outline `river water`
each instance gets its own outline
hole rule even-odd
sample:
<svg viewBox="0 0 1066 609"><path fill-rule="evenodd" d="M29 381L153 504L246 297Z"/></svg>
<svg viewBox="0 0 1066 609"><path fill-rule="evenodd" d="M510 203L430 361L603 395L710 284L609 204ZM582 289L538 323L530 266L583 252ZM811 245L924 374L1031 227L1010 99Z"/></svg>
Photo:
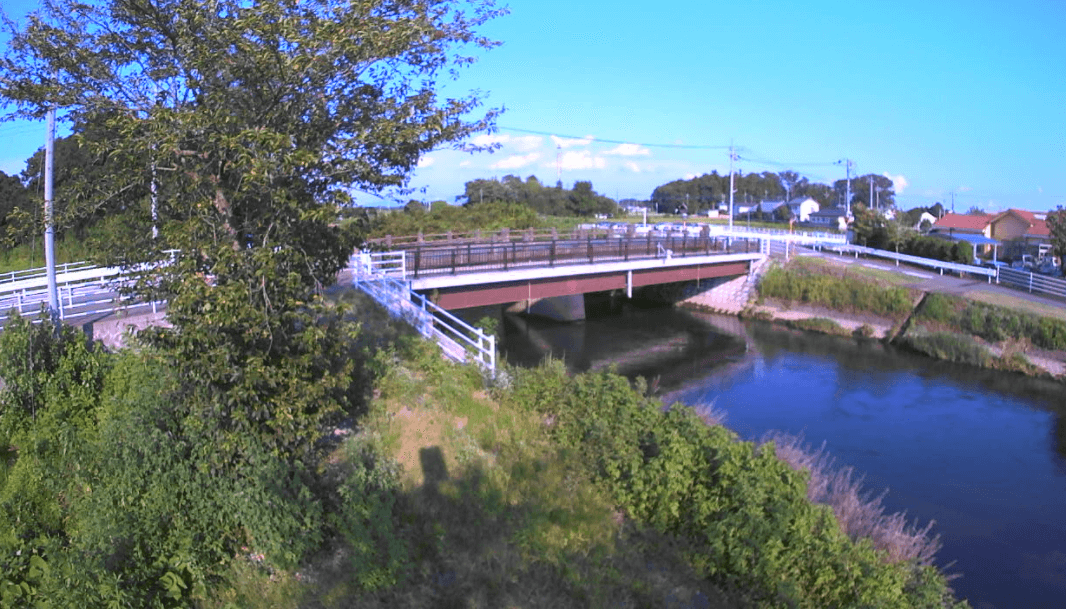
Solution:
<svg viewBox="0 0 1066 609"><path fill-rule="evenodd" d="M676 309L628 307L592 314L586 322L567 324L514 316L503 317L502 350L511 363L532 366L548 354L563 358L572 371L613 369L632 377L643 376L666 401L699 406L711 404L726 415L726 424L745 439L757 439L772 429L798 434L815 447L824 443L836 462L865 474L866 489L890 491L883 501L890 512L903 511L923 524L934 519L943 543L937 563L963 575L952 583L957 593L977 608L1066 607L1066 393L1060 384L933 361L868 341L796 333L764 324L742 324L734 318L692 313Z"/></svg>

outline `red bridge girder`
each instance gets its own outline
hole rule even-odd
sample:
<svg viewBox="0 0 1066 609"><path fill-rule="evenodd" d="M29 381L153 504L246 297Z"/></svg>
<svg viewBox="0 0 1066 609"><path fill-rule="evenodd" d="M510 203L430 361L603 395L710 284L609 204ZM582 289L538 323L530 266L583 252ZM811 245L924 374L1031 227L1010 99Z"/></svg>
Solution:
<svg viewBox="0 0 1066 609"><path fill-rule="evenodd" d="M614 290L625 290L627 286L627 271L614 271L608 273L563 277L554 277L437 289L437 305L445 309L458 309L503 304L527 300ZM632 286L636 288L650 285L707 279L745 274L749 272L749 261L741 261L715 264L701 264L632 270Z"/></svg>

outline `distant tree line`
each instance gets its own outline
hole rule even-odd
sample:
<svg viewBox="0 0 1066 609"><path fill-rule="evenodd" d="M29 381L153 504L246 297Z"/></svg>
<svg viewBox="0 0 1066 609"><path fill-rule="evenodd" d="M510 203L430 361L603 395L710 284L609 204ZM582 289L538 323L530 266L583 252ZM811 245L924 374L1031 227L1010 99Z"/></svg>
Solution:
<svg viewBox="0 0 1066 609"><path fill-rule="evenodd" d="M843 207L847 197L847 180L837 180L832 185L814 182L792 170L778 172L746 173L738 171L734 176L734 205L739 206L748 206L764 201L784 201L810 197L815 200L823 207ZM682 211L692 214L699 214L710 210L728 207L730 175L713 172L689 179L677 180L661 185L653 191L650 201L656 210L665 213L675 213ZM885 176L870 174L851 179L851 204L888 209L896 207L893 181ZM871 204L871 184L873 192L873 203Z"/></svg>
<svg viewBox="0 0 1066 609"><path fill-rule="evenodd" d="M544 185L534 176L529 176L523 181L519 176L507 175L500 180L494 179L478 179L467 182L463 194L456 197L457 201L462 201L464 206L471 206L492 202L515 203L524 204L540 214L555 216L593 216L598 214L615 215L618 211L618 205L614 200L595 191L590 181L576 181L572 189L565 189L560 181L553 187Z"/></svg>

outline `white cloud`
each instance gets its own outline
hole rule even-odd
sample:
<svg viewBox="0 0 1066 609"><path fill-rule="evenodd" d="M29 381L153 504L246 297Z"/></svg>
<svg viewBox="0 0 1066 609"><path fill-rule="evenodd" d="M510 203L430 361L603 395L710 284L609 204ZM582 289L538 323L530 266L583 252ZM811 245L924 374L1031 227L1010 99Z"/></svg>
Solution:
<svg viewBox="0 0 1066 609"><path fill-rule="evenodd" d="M967 192L972 190L972 187L966 186L960 186L958 189L959 192Z"/></svg>
<svg viewBox="0 0 1066 609"><path fill-rule="evenodd" d="M508 142L511 140L511 136L506 134L481 134L474 137L472 143L477 146L487 146L495 144L503 144Z"/></svg>
<svg viewBox="0 0 1066 609"><path fill-rule="evenodd" d="M513 155L503 159L491 165L490 168L495 169L517 169L534 163L540 158L541 154L537 152L533 152L525 155Z"/></svg>
<svg viewBox="0 0 1066 609"><path fill-rule="evenodd" d="M652 153L646 148L636 144L624 143L626 144L621 144L603 153L605 155L628 156L648 156Z"/></svg>
<svg viewBox="0 0 1066 609"><path fill-rule="evenodd" d="M543 142L543 138L539 136L530 135L512 138L513 145L519 152L528 152L539 148Z"/></svg>
<svg viewBox="0 0 1066 609"><path fill-rule="evenodd" d="M1038 186L1037 188L1037 192L1040 194L1043 194L1044 191L1042 187Z"/></svg>
<svg viewBox="0 0 1066 609"><path fill-rule="evenodd" d="M684 180L691 180L696 178L700 176L699 175L695 173L689 173L685 174Z"/></svg>
<svg viewBox="0 0 1066 609"><path fill-rule="evenodd" d="M884 171L883 176L892 180L894 192L898 195L902 195L905 189L909 184L906 178L901 174L894 176Z"/></svg>
<svg viewBox="0 0 1066 609"><path fill-rule="evenodd" d="M594 138L590 134L581 139L573 139L563 138L552 135L550 137L553 143L558 147L564 149L576 146L586 146L592 142Z"/></svg>
<svg viewBox="0 0 1066 609"><path fill-rule="evenodd" d="M642 173L642 168L638 163L631 161L623 161L623 166L630 171L634 173Z"/></svg>
<svg viewBox="0 0 1066 609"><path fill-rule="evenodd" d="M606 167L606 160L602 157L598 156L594 156L587 150L581 151L570 151L563 153L559 161L559 166L564 170L602 169Z"/></svg>
<svg viewBox="0 0 1066 609"><path fill-rule="evenodd" d="M417 168L423 168L431 166L435 163L436 159L429 156L424 156L426 157L421 157L417 164Z"/></svg>
<svg viewBox="0 0 1066 609"><path fill-rule="evenodd" d="M469 160L464 160L460 162L459 163L459 167L467 167L471 165L471 161Z"/></svg>

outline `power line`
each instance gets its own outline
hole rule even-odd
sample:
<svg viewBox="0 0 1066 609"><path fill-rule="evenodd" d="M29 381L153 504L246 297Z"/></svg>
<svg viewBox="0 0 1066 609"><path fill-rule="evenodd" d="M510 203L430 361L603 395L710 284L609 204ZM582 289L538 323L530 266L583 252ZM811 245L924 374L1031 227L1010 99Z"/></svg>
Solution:
<svg viewBox="0 0 1066 609"><path fill-rule="evenodd" d="M499 126L498 130L513 132L547 136L553 136L561 138L580 140L589 140L593 142L613 144L630 144L639 146L659 148L688 149L711 150L728 150L731 146L723 145L692 145L678 144L648 143L601 138L597 137L568 135L543 131L511 127Z"/></svg>

